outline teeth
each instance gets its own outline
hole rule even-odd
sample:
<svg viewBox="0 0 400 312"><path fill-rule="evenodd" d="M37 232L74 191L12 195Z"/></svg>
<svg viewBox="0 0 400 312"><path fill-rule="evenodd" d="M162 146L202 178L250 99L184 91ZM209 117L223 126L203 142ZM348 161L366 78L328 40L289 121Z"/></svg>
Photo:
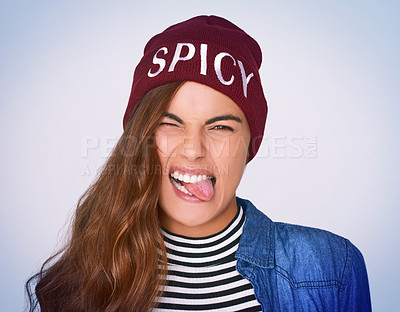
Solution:
<svg viewBox="0 0 400 312"><path fill-rule="evenodd" d="M188 183L190 182L190 178L189 175L185 174L183 177L183 182Z"/></svg>
<svg viewBox="0 0 400 312"><path fill-rule="evenodd" d="M170 174L171 177L177 180L181 181L185 183L195 183L209 179L210 179L214 178L212 176L202 175L195 175L183 174L177 171L174 172Z"/></svg>
<svg viewBox="0 0 400 312"><path fill-rule="evenodd" d="M176 181L172 180L171 180L174 186L179 190L186 194L193 196L193 194L188 191L187 190L184 186L177 183Z"/></svg>

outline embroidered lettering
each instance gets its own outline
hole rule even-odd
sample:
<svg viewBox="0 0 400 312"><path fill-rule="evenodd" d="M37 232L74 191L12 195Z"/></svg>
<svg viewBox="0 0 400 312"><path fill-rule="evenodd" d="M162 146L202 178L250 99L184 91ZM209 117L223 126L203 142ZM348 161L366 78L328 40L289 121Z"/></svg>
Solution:
<svg viewBox="0 0 400 312"><path fill-rule="evenodd" d="M166 61L164 59L160 58L157 57L157 54L161 51L165 52L164 53L164 55L168 53L168 49L166 47L162 47L156 52L153 58L153 64L159 65L160 66L157 72L153 73L151 73L151 69L150 68L147 75L151 78L155 77L156 76L164 69L166 65Z"/></svg>
<svg viewBox="0 0 400 312"><path fill-rule="evenodd" d="M243 88L243 92L245 97L247 98L247 86L250 80L254 75L253 73L249 74L246 78L246 75L245 70L243 64L239 59L238 62L240 69L242 78Z"/></svg>
<svg viewBox="0 0 400 312"><path fill-rule="evenodd" d="M250 80L254 77L254 72L247 75L242 61L236 59L230 54L226 52L219 52L214 59L214 70L218 79L222 84L227 86L232 85L236 77L233 72L229 80L225 80L223 74L222 62L225 57L229 57L233 62L233 66L236 66L237 61L242 81L243 94L247 98L247 91ZM193 43L177 43L173 57L169 67L168 72L173 72L176 66L179 61L189 61L195 56L196 48ZM159 66L158 70L152 74L152 69L150 68L147 74L150 78L156 77L158 75L164 70L167 64L165 59L161 58L159 54L163 52L164 55L168 54L168 50L166 47L162 47L153 55L153 64ZM208 67L208 45L203 42L200 46L200 70L199 74L206 76ZM181 55L184 47L188 47L188 51L185 56ZM227 75L226 71L224 75Z"/></svg>
<svg viewBox="0 0 400 312"><path fill-rule="evenodd" d="M177 45L173 59L171 63L168 71L170 72L174 71L174 69L178 61L185 61L189 60L194 56L195 52L195 48L193 44L189 43L178 43ZM180 55L182 50L183 46L187 46L189 49L188 53L187 55L183 57Z"/></svg>
<svg viewBox="0 0 400 312"><path fill-rule="evenodd" d="M215 57L214 64L215 71L220 82L225 85L230 85L232 84L234 80L234 76L232 75L229 81L224 80L221 70L221 63L223 58L227 56L229 56L233 61L234 66L236 66L236 62L234 58L228 53L224 52L221 52Z"/></svg>
<svg viewBox="0 0 400 312"><path fill-rule="evenodd" d="M201 44L200 48L201 64L200 74L202 75L206 75L207 73L207 51L208 45L206 44Z"/></svg>

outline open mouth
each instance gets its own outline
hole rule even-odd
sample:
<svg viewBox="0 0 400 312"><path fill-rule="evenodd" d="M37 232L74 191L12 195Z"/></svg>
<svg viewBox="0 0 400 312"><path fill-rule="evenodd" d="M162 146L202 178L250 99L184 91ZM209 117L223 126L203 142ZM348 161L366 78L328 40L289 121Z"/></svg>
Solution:
<svg viewBox="0 0 400 312"><path fill-rule="evenodd" d="M195 196L201 200L206 201L210 200L213 196L214 192L214 187L216 180L216 178L212 176L203 174L190 174L181 172L177 170L170 173L169 177L173 185L180 191L190 196Z"/></svg>

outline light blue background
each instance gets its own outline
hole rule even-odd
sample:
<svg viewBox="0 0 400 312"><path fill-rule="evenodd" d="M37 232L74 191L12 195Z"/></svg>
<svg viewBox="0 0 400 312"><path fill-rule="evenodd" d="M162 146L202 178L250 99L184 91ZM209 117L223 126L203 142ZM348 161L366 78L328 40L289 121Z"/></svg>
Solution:
<svg viewBox="0 0 400 312"><path fill-rule="evenodd" d="M399 229L399 82L400 6L398 1L186 1L13 1L0 2L0 208L0 248L1 252L0 307L1 311L21 311L24 306L24 282L60 244L78 198L94 179L96 169L103 164L110 149L122 132L122 118L129 94L133 70L148 39L168 26L198 14L214 14L226 17L244 29L258 41L264 54L261 74L269 106L266 134L260 153L248 166L238 192L241 197L248 198L273 219L327 229L350 239L363 252L369 273L374 311L394 311L399 308L398 301L400 272ZM304 142L314 136L317 140L317 157L306 157L307 148L293 148L292 142ZM94 145L86 154L88 142Z"/></svg>

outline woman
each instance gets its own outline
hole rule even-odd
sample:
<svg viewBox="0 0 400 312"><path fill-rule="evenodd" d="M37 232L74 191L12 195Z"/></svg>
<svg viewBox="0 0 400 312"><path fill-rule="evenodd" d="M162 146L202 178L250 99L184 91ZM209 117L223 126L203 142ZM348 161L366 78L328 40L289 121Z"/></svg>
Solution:
<svg viewBox="0 0 400 312"><path fill-rule="evenodd" d="M256 154L262 139L268 109L258 71L261 64L261 51L256 41L231 22L216 16L199 16L170 27L150 40L145 47L144 55L135 71L130 99L124 118L124 132L97 180L86 192L79 201L69 242L65 248L46 262L41 271L26 284L32 311L39 305L42 311L170 311L371 311L366 269L361 253L347 240L326 231L273 222L248 201L236 197L235 193L246 165ZM36 281L36 300L30 287Z"/></svg>

